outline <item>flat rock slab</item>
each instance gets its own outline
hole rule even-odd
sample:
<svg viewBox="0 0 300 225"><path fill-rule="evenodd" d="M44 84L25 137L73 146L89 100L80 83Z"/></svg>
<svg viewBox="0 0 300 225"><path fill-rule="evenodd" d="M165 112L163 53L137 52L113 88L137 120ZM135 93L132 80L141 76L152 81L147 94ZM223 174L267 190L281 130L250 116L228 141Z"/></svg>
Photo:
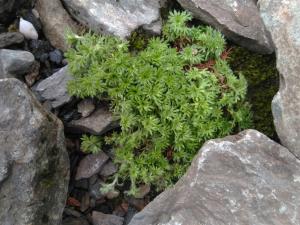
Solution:
<svg viewBox="0 0 300 225"><path fill-rule="evenodd" d="M67 89L67 87L68 81L72 79L72 77L69 73L68 66L66 66L61 69L49 77L44 80L43 80L34 87L33 90L41 101L48 101L51 105L52 108L56 108L61 106L71 101L72 97L68 94Z"/></svg>
<svg viewBox="0 0 300 225"><path fill-rule="evenodd" d="M110 130L115 128L119 126L119 125L118 121L115 121L111 112L107 109L103 107L96 109L90 116L89 116L85 118L82 118L78 120L74 120L67 124L68 130L73 133L89 133L95 135L101 135Z"/></svg>
<svg viewBox="0 0 300 225"><path fill-rule="evenodd" d="M101 169L104 164L109 158L104 152L102 152L95 154L91 154L82 159L79 164L76 175L75 179L77 180L85 178L88 178L100 172Z"/></svg>
<svg viewBox="0 0 300 225"><path fill-rule="evenodd" d="M201 224L216 225L241 225L245 224L270 225L300 225L300 161L285 148L274 142L264 135L254 130L247 130L237 135L209 141L205 144L194 159L190 168L174 187L167 190L161 194L142 211L136 215L129 225L197 225Z"/></svg>
<svg viewBox="0 0 300 225"><path fill-rule="evenodd" d="M215 0L211 1L205 0L178 0L182 7L191 12L194 16L196 18L218 29L229 39L248 49L261 53L272 53L274 50L272 43L268 34L265 29L262 19L260 18L259 11L254 0Z"/></svg>
<svg viewBox="0 0 300 225"><path fill-rule="evenodd" d="M16 79L1 79L0 82L0 187L0 225L60 225L62 215L65 204L67 193L69 177L69 159L65 148L64 141L63 125L55 116L46 112L35 98L22 82Z"/></svg>
<svg viewBox="0 0 300 225"><path fill-rule="evenodd" d="M0 52L0 79L3 78L20 78L28 72L30 71L31 67L34 63L35 59L32 53L25 51L17 50L1 49Z"/></svg>
<svg viewBox="0 0 300 225"><path fill-rule="evenodd" d="M275 46L277 59L277 68L281 76L280 83L280 87L279 91L274 98L272 104L272 108L275 127L282 144L295 154L300 159L300 81L299 83L300 75L300 1L296 0L280 0L276 1L264 0L259 0L261 16L272 37Z"/></svg>
<svg viewBox="0 0 300 225"><path fill-rule="evenodd" d="M143 26L147 29L154 32L160 32L161 27L160 16L160 7L159 0L150 0L152 1L144 0L90 0L63 0L67 8L74 18L94 31L99 33L110 34L124 38L130 36L131 32Z"/></svg>

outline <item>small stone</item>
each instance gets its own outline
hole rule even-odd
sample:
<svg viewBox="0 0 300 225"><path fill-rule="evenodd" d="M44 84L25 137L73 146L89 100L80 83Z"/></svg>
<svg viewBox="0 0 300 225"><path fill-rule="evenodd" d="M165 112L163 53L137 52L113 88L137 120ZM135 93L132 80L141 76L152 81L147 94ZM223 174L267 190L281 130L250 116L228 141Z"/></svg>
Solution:
<svg viewBox="0 0 300 225"><path fill-rule="evenodd" d="M134 207L139 211L140 211L146 206L148 202L144 199L140 198L128 197L127 199L128 203Z"/></svg>
<svg viewBox="0 0 300 225"><path fill-rule="evenodd" d="M105 197L108 199L112 199L116 198L120 195L120 191L116 190L111 190L113 191L108 191L110 192L106 193Z"/></svg>
<svg viewBox="0 0 300 225"><path fill-rule="evenodd" d="M110 176L116 173L117 172L117 168L114 163L110 160L106 163L105 164L101 170L100 173L101 176L106 177Z"/></svg>
<svg viewBox="0 0 300 225"><path fill-rule="evenodd" d="M75 179L77 180L85 178L88 178L98 173L101 169L101 168L104 164L109 158L103 151L100 152L96 154L91 154L82 159L79 164L76 175Z"/></svg>
<svg viewBox="0 0 300 225"><path fill-rule="evenodd" d="M24 35L26 39L32 39L37 40L38 38L38 34L35 28L32 23L28 21L23 19L24 18L20 18L19 31Z"/></svg>
<svg viewBox="0 0 300 225"><path fill-rule="evenodd" d="M80 112L82 116L84 118L85 118L89 116L95 109L95 105L93 104L93 100L91 99L86 99L82 100L77 106L79 114Z"/></svg>
<svg viewBox="0 0 300 225"><path fill-rule="evenodd" d="M62 225L89 225L88 221L82 218L75 218L69 217L67 218L62 221Z"/></svg>
<svg viewBox="0 0 300 225"><path fill-rule="evenodd" d="M36 9L32 9L32 13L38 20L40 17L39 13Z"/></svg>
<svg viewBox="0 0 300 225"><path fill-rule="evenodd" d="M19 44L23 42L24 41L24 37L21 33L17 32L8 32L0 34L0 48L4 48L15 44Z"/></svg>
<svg viewBox="0 0 300 225"><path fill-rule="evenodd" d="M36 61L35 61L27 75L25 77L26 84L30 87L39 79L39 75L40 63Z"/></svg>
<svg viewBox="0 0 300 225"><path fill-rule="evenodd" d="M136 195L135 193L135 198L141 199L145 197L150 191L151 190L150 185L146 184L145 185L141 185L138 189Z"/></svg>
<svg viewBox="0 0 300 225"><path fill-rule="evenodd" d="M102 212L93 211L92 214L92 219L93 225L122 225L124 220L122 217L116 216L115 215L100 213Z"/></svg>
<svg viewBox="0 0 300 225"><path fill-rule="evenodd" d="M49 57L50 61L56 64L60 64L62 62L63 56L60 50L56 49L55 50L49 53Z"/></svg>
<svg viewBox="0 0 300 225"><path fill-rule="evenodd" d="M52 51L52 48L49 42L45 40L30 40L29 45L30 50L37 60L41 61L45 63L46 62L45 58L45 54L49 55L48 54L48 52ZM47 56L47 60L48 58L50 56Z"/></svg>
<svg viewBox="0 0 300 225"><path fill-rule="evenodd" d="M40 60L43 64L44 63L48 60L49 56L49 54L47 53L42 53L39 58L39 62Z"/></svg>
<svg viewBox="0 0 300 225"><path fill-rule="evenodd" d="M57 108L65 104L70 102L72 99L69 95L67 91L67 85L68 81L72 79L71 75L69 74L68 67L66 66L61 69L57 72L55 73L51 76L40 82L35 86L34 85L33 90L38 96L38 97L41 101L45 101L47 100L51 102L52 109L53 108Z"/></svg>
<svg viewBox="0 0 300 225"><path fill-rule="evenodd" d="M67 124L67 127L70 128L70 132L85 133L89 133L95 135L101 135L106 132L119 126L119 123L113 120L113 117L111 112L104 108L99 108L88 117L79 119L80 120L74 120Z"/></svg>
<svg viewBox="0 0 300 225"><path fill-rule="evenodd" d="M35 60L33 55L29 52L25 51L15 50L1 49L0 52L0 78L21 78L21 76L26 74L26 73L30 71L31 66L34 64Z"/></svg>

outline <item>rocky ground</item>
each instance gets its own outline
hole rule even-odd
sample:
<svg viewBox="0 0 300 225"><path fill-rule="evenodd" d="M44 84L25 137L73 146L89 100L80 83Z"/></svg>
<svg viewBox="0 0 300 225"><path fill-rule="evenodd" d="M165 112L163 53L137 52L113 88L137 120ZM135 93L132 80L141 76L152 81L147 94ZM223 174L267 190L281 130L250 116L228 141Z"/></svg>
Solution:
<svg viewBox="0 0 300 225"><path fill-rule="evenodd" d="M299 107L300 89L298 79L300 72L300 35L298 27L300 19L300 3L296 0L256 0L219 1L215 4L200 0L178 0L178 3L160 0L147 1L143 0L132 1L96 0L83 1L75 0L38 0L34 1L12 0L0 0L0 144L0 225L90 225L154 225L239 224L300 224L300 191L299 186L300 178ZM68 95L67 84L72 77L69 73L64 54L68 47L65 40L66 30L81 33L89 29L95 32L128 38L137 28L150 35L158 35L161 30L163 13L173 7L190 10L201 23L206 23L220 30L233 43L258 53L269 54L275 51L277 59L277 68L281 76L280 89L272 103L274 121L282 146L255 130L248 130L234 136L210 141L199 151L186 175L172 188L158 195L147 185L141 187L136 197L129 197L122 191L126 189L126 183L116 191L103 194L100 189L105 181L119 169L113 162L114 155L113 149L107 148L97 154L85 154L80 147L80 138L84 133L100 135L119 129L118 121L115 121L108 109L107 102L94 99L77 99Z"/></svg>

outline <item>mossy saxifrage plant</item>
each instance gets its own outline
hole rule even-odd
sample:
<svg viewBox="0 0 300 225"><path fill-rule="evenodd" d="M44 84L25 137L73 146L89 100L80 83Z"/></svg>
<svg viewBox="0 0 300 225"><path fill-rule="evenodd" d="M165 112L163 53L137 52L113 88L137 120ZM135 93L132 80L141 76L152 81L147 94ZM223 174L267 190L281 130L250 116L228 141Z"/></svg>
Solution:
<svg viewBox="0 0 300 225"><path fill-rule="evenodd" d="M129 194L135 194L139 184L150 184L161 190L173 183L185 172L195 154L206 140L224 136L249 126L251 122L251 116L248 103L245 102L247 83L243 76L234 74L226 62L228 52L225 48L225 40L221 33L209 27L203 27L187 26L192 17L189 13L173 11L163 29L163 36L150 39L146 48L138 52L130 52L128 42L111 36L100 36L88 34L81 37L69 35L69 42L73 47L67 54L70 69L74 77L68 86L70 94L83 98L88 97L109 98L114 116L120 119L121 131L106 137L106 143L114 146L115 152L115 161L119 166L119 170L112 183L107 185L108 189L113 188L118 181L130 179L131 185Z"/></svg>

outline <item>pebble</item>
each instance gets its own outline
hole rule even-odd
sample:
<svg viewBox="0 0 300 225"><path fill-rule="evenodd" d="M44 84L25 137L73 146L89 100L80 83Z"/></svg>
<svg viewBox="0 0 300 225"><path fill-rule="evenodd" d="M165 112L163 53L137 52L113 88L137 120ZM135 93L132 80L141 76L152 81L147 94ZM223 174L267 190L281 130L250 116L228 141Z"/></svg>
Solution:
<svg viewBox="0 0 300 225"><path fill-rule="evenodd" d="M38 34L32 23L28 22L30 21L25 20L22 18L20 18L19 31L24 35L26 39L30 39L37 40L38 38Z"/></svg>
<svg viewBox="0 0 300 225"><path fill-rule="evenodd" d="M49 55L49 57L50 61L56 64L61 64L61 63L63 59L63 55L61 51L57 49L54 49L56 50L50 52Z"/></svg>
<svg viewBox="0 0 300 225"><path fill-rule="evenodd" d="M101 168L104 164L109 158L103 151L100 152L96 154L92 154L88 155L81 160L78 167L75 179L78 180L91 177L96 174L100 172Z"/></svg>
<svg viewBox="0 0 300 225"><path fill-rule="evenodd" d="M95 109L95 106L92 99L85 99L81 101L80 101L78 105L77 104L78 112L81 113L82 117L85 118L89 116Z"/></svg>

